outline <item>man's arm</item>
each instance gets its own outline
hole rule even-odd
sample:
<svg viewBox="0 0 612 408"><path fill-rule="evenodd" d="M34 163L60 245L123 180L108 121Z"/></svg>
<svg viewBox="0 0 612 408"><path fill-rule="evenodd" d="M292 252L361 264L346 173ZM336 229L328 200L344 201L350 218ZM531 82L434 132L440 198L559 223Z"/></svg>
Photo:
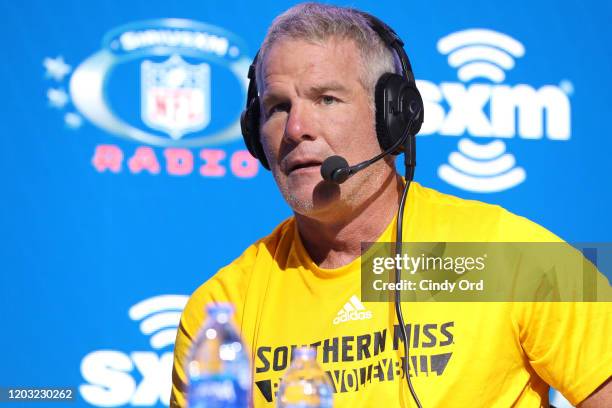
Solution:
<svg viewBox="0 0 612 408"><path fill-rule="evenodd" d="M170 408L183 408L187 406L186 396L187 388L187 375L185 367L185 363L193 341L205 318L204 313L204 305L211 301L210 295L204 292L201 286L191 297L183 312L177 334L174 350L174 360L172 376L172 386L170 404Z"/></svg>
<svg viewBox="0 0 612 408"><path fill-rule="evenodd" d="M245 254L249 253L248 249L238 260L220 270L210 279L196 290L191 296L182 314L174 348L174 358L170 404L170 408L182 408L187 406L186 396L188 380L185 364L192 346L206 319L205 307L210 303L229 302L235 306L235 323L240 322L245 297L244 293L248 280L242 272L240 265L235 265L239 261L244 262ZM252 249L250 253L256 252Z"/></svg>
<svg viewBox="0 0 612 408"><path fill-rule="evenodd" d="M593 408L612 407L612 377L610 377L588 397L582 402L578 404L578 408Z"/></svg>

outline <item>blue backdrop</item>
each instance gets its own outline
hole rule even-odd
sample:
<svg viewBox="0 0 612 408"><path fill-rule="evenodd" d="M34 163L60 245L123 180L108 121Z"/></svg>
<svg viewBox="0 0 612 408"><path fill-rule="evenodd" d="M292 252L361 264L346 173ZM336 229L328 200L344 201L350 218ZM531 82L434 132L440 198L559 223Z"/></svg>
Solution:
<svg viewBox="0 0 612 408"><path fill-rule="evenodd" d="M186 295L290 214L270 175L246 154L237 125L245 97L245 72L273 18L294 3L167 1L3 1L0 5L3 62L0 66L4 97L0 98L2 120L0 229L3 235L0 308L2 319L0 386L69 386L77 388L77 406L163 406L168 394L173 334ZM426 186L463 197L499 204L539 223L569 241L609 241L612 222L607 212L611 193L609 152L612 145L606 123L611 112L612 32L612 4L606 1L460 1L437 0L422 2L390 1L352 1L351 5L373 13L391 25L405 41L426 105L426 122L418 143L417 180Z"/></svg>

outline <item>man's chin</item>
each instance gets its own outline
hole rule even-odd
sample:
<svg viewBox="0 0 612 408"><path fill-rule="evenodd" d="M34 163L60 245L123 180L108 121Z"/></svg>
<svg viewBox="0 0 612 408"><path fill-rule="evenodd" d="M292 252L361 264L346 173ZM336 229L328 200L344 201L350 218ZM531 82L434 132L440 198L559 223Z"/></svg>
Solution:
<svg viewBox="0 0 612 408"><path fill-rule="evenodd" d="M333 183L325 182L320 179L315 183L300 183L299 187L289 183L285 198L288 203L295 212L304 215L314 215L327 209L335 205L340 198L340 186Z"/></svg>
<svg viewBox="0 0 612 408"><path fill-rule="evenodd" d="M318 184L322 182L321 176L315 177L311 174L296 175L292 173L286 178L286 187L287 195L295 198L300 201L312 201L313 193Z"/></svg>

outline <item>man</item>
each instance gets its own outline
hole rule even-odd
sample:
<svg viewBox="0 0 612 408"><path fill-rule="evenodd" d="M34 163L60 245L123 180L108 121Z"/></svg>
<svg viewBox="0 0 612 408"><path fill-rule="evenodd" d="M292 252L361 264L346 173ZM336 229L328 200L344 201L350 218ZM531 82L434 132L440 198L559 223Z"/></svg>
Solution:
<svg viewBox="0 0 612 408"><path fill-rule="evenodd" d="M397 209L404 182L396 171L393 157L385 158L339 185L321 180L320 164L331 155L344 156L351 165L368 159L382 152L375 131L374 84L383 73L396 71L393 54L360 14L352 10L316 4L301 4L276 18L263 43L256 69L261 113L259 130L265 156L277 184L295 216L280 224L271 234L249 247L242 255L195 291L184 311L176 341L171 406L185 406L186 377L184 366L189 347L203 322L205 304L214 301L231 301L236 307L236 323L253 356L254 406L274 406L279 381L290 362L292 347L309 344L316 348L319 362L330 375L335 390L334 403L336 407L415 406L406 387L402 344L392 303L362 303L359 298L361 242L394 242ZM538 407L547 405L549 384L562 391L570 401L582 407L612 406L612 387L608 381L612 368L610 308L596 304L575 304L566 307L519 303L403 303L402 307L408 329L411 360L408 369L416 392L425 407L510 407ZM410 186L403 223L403 241L441 242L558 241L557 237L540 227L497 206L447 196L414 183ZM347 318L342 310L363 310L356 318Z"/></svg>

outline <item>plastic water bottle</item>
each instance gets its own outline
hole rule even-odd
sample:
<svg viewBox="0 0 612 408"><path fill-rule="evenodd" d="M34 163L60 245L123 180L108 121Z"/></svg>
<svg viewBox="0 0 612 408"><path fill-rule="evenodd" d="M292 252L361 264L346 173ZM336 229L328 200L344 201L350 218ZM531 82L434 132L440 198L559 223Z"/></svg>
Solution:
<svg viewBox="0 0 612 408"><path fill-rule="evenodd" d="M316 360L316 350L308 347L304 347L295 349L291 365L283 377L280 385L277 400L277 408L331 408L333 405L333 389L328 377L318 364Z"/></svg>
<svg viewBox="0 0 612 408"><path fill-rule="evenodd" d="M188 403L190 408L244 408L248 406L251 380L249 357L242 342L231 322L233 311L232 305L226 304L210 304L206 307L208 318L202 330L193 344L186 371L189 378Z"/></svg>

